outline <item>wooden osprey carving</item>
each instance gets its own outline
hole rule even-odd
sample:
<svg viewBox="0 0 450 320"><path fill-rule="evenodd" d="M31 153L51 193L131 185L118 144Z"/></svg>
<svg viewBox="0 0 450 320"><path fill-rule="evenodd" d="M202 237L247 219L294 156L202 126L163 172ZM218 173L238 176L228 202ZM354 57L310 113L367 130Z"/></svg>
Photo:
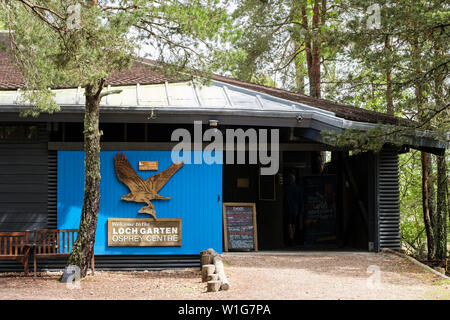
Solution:
<svg viewBox="0 0 450 320"><path fill-rule="evenodd" d="M141 202L147 203L147 206L142 207L139 211L139 213L143 213L151 215L156 219L156 215L154 205L149 201L157 199L171 199L171 197L163 197L158 194L159 191L180 168L184 166L184 163L173 164L167 169L157 174L152 176L145 180L140 177L131 166L124 154L118 153L114 158L114 164L117 178L129 188L130 193L123 196L121 199L126 201Z"/></svg>

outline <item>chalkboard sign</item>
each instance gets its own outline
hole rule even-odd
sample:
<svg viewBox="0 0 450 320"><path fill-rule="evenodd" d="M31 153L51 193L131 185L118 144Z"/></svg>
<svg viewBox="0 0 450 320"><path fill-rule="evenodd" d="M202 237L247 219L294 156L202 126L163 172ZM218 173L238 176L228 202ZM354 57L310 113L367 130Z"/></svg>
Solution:
<svg viewBox="0 0 450 320"><path fill-rule="evenodd" d="M223 215L224 237L224 251L257 251L257 238L256 215L256 207L254 203L223 203Z"/></svg>

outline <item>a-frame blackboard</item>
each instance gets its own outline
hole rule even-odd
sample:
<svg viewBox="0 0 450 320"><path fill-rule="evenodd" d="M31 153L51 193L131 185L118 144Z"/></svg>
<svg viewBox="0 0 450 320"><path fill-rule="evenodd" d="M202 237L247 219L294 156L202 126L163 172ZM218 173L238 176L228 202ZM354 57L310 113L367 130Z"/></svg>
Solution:
<svg viewBox="0 0 450 320"><path fill-rule="evenodd" d="M224 239L224 251L258 251L257 240L256 208L255 203L223 203L223 217Z"/></svg>

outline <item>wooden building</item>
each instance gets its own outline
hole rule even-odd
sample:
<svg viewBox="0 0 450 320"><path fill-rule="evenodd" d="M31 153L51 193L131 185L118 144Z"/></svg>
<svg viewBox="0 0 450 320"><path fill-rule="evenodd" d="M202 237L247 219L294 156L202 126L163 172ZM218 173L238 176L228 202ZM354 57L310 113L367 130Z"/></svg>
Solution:
<svg viewBox="0 0 450 320"><path fill-rule="evenodd" d="M254 203L256 210L257 244L259 250L285 250L288 246L284 188L289 175L295 175L303 191L302 204L304 213L301 219L302 232L296 232L295 245L288 250L346 249L372 251L400 247L398 169L398 154L413 148L439 153L446 148L445 144L422 135L411 138L411 144L398 148L387 146L379 153L368 152L356 155L323 143L322 134L324 130L341 133L349 129L369 130L378 124L398 124L399 119L387 115L269 87L214 75L211 86L199 86L184 76L168 78L151 68L152 61L140 60L135 62L130 70L114 73L108 80L108 89L121 89L122 93L104 97L101 103L102 152L101 157L101 200L95 249L97 269L152 269L195 266L199 264L199 251L211 247L221 253L224 246L223 203ZM27 107L18 103L24 84L22 76L12 65L6 53L0 51L0 231L19 231L43 228L77 228L80 217L84 184L83 121L84 101L83 88L55 88L56 100L62 110L52 115L42 114L36 118L19 116L19 112ZM145 179L172 166L171 149L179 143L170 139L175 129L184 128L194 136L194 121L202 121L202 132L215 127L225 138L227 129L279 130L279 169L275 175L261 175L261 164L200 163L187 164L174 175L160 191L161 196L173 197L169 200L157 200L153 202L158 219L182 219L182 244L175 246L109 246L108 241L108 218L151 218L139 213L142 203L128 202L120 199L130 191L117 177L114 168L114 156L123 153L137 174ZM22 270L17 262L0 261L0 271ZM63 265L61 261L45 260L38 265L42 270ZM157 170L138 170L141 161L152 161L158 165ZM317 226L323 208L328 219L324 230ZM327 203L314 202L324 191L333 198ZM246 151L259 146L245 141ZM325 154L328 161L322 168L319 158ZM205 142L192 151L203 153ZM217 154L225 158L226 147Z"/></svg>

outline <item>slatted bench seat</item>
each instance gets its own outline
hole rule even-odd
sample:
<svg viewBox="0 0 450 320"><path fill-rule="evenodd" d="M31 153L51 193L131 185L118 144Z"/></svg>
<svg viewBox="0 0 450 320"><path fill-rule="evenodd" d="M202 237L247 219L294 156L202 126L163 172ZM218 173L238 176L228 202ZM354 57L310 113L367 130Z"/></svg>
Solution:
<svg viewBox="0 0 450 320"><path fill-rule="evenodd" d="M37 259L39 258L43 259L62 258L69 257L77 235L80 229L40 229L38 230L34 230L34 274L36 277L37 269ZM94 253L91 260L91 267L93 273L94 271Z"/></svg>
<svg viewBox="0 0 450 320"><path fill-rule="evenodd" d="M31 250L30 237L29 239L30 233L28 230L24 232L0 232L0 260L14 260L19 262L24 265L24 272L27 277L28 275L28 262L29 254Z"/></svg>

